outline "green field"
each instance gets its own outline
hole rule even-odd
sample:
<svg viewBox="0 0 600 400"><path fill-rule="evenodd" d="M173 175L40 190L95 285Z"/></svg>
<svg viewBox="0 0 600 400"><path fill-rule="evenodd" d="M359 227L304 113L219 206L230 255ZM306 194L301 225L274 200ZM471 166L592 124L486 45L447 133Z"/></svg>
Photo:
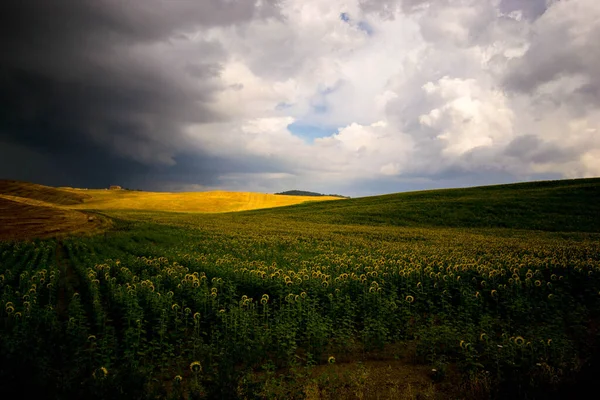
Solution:
<svg viewBox="0 0 600 400"><path fill-rule="evenodd" d="M388 398L576 398L592 384L600 353L600 178L418 192L314 203L262 210L217 214L183 213L137 210L97 210L99 217L113 219L109 230L93 236L0 243L0 383L4 390L28 395L42 391L49 398L243 398L247 399Z"/></svg>

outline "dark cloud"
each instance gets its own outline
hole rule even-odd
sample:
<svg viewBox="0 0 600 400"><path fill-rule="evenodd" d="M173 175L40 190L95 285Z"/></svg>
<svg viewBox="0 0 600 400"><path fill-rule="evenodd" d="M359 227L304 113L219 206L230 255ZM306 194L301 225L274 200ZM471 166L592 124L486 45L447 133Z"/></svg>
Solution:
<svg viewBox="0 0 600 400"><path fill-rule="evenodd" d="M547 8L547 4L546 0L501 0L499 6L500 11L507 14L516 11L520 11L525 18L532 20L536 19L540 16L545 12Z"/></svg>
<svg viewBox="0 0 600 400"><path fill-rule="evenodd" d="M152 172L153 164L173 164L178 153L188 145L181 129L187 124L216 122L224 119L208 106L220 89L218 78L225 52L218 44L201 40L192 40L186 36L195 28L244 22L253 18L277 15L275 1L263 1L264 6L256 6L255 2L238 0L175 1L165 0L123 1L111 0L7 0L0 6L0 142L26 153L31 159L26 163L4 157L0 161L0 175L14 175L14 162L26 170L28 179L49 182L47 175L54 176L53 184L61 175L65 181L99 183L118 180L118 176L137 175ZM56 166L53 171L41 167L52 160ZM212 173L198 169L197 174Z"/></svg>
<svg viewBox="0 0 600 400"><path fill-rule="evenodd" d="M104 41L107 36L118 41L151 41L163 39L175 33L181 33L200 26L206 27L231 24L259 17L276 16L278 9L275 0L262 1L263 6L257 6L254 1L238 0L179 0L175 1L169 0L122 1L118 0L57 0L49 1L27 0L6 0L2 5L3 24L0 30L4 37L18 35L28 39L30 43L61 38L71 42L83 40L88 41L96 39ZM82 32L93 33L85 38L75 36ZM48 39L40 38L39 33L44 34Z"/></svg>
<svg viewBox="0 0 600 400"><path fill-rule="evenodd" d="M0 141L0 179L14 179L28 181L54 186L86 187L91 188L105 188L112 184L119 184L130 187L136 184L136 178L148 176L152 168L148 166L129 159L116 156L108 152L102 152L84 143L77 147L77 152L68 147L49 150Z"/></svg>
<svg viewBox="0 0 600 400"><path fill-rule="evenodd" d="M243 171L244 174L266 174L279 172L281 168L278 162L260 157L248 155L241 158L222 157L208 154L188 153L178 154L175 158L175 164L169 167L157 165L151 167L149 174L135 176L135 180L149 190L161 190L166 187L176 190L184 189L189 185L197 185L209 187L215 187L221 185L223 176L231 174L235 175Z"/></svg>
<svg viewBox="0 0 600 400"><path fill-rule="evenodd" d="M393 18L395 13L400 7L399 1L395 0L360 0L359 2L361 9L365 12L375 12L384 17L389 18Z"/></svg>
<svg viewBox="0 0 600 400"><path fill-rule="evenodd" d="M169 189L178 190L184 189L188 186L215 187L222 183L219 178L224 175L243 171L248 174L259 174L279 172L281 167L273 160L268 160L258 157L229 158L216 156L201 152L183 152L174 156L174 165L146 164L108 152L101 152L93 144L82 143L75 152L70 148L48 150L0 141L0 179L16 179L54 186L64 186L88 188L105 188L114 183L128 188L160 191Z"/></svg>
<svg viewBox="0 0 600 400"><path fill-rule="evenodd" d="M541 139L533 135L526 135L515 138L508 145L505 150L505 154L511 156L515 157L522 158L531 153L535 151L540 147L541 143Z"/></svg>
<svg viewBox="0 0 600 400"><path fill-rule="evenodd" d="M594 106L600 104L600 80L599 82L589 83L583 85L574 91L574 95L581 99L580 103L586 104L590 107L597 108Z"/></svg>
<svg viewBox="0 0 600 400"><path fill-rule="evenodd" d="M425 177L421 174L403 174L397 177L384 179L372 179L361 181L357 184L344 186L343 184L334 188L336 192L345 194L352 197L367 196L379 193L379 194L423 190L468 187L531 181L562 179L562 175L554 173L529 173L520 175L489 167L485 167L475 171L457 166L451 166L437 173L431 174ZM317 187L316 191L331 190L331 186L321 189Z"/></svg>
<svg viewBox="0 0 600 400"><path fill-rule="evenodd" d="M580 151L571 147L565 147L561 148L557 144L544 142L540 137L532 135L525 135L513 139L507 146L504 151L505 155L511 157L527 162L540 163L557 163L573 161L579 156Z"/></svg>
<svg viewBox="0 0 600 400"><path fill-rule="evenodd" d="M400 8L404 13L410 13L421 10L425 7L432 7L453 5L460 5L460 2L454 2L451 0L360 0L361 8L367 12L376 11L384 13L391 13ZM501 0L499 4L499 10L504 13L509 13L515 11L520 11L525 18L531 19L535 19L544 13L547 8L546 0Z"/></svg>
<svg viewBox="0 0 600 400"><path fill-rule="evenodd" d="M579 80L583 80L588 89L597 87L600 83L597 67L600 63L600 47L597 39L600 35L600 24L597 23L600 9L591 1L583 2L555 2L533 26L533 32L530 45L523 57L514 59L508 64L509 70L504 79L504 84L507 89L525 93L535 92L539 87L547 83L565 78L573 78ZM560 96L566 96L564 92L559 90L555 92Z"/></svg>
<svg viewBox="0 0 600 400"><path fill-rule="evenodd" d="M367 12L377 12L384 16L393 17L393 15L396 11L401 10L405 13L411 13L419 9L424 5L432 2L429 0L360 0L360 5L363 10ZM447 0L436 0L439 1L447 2Z"/></svg>

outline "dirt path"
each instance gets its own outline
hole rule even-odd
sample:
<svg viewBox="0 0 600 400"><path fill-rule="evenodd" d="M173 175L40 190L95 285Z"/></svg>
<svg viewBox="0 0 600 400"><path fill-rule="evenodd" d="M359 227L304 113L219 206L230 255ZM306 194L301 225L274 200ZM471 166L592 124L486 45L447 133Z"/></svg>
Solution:
<svg viewBox="0 0 600 400"><path fill-rule="evenodd" d="M57 303L57 312L60 320L63 321L68 318L68 308L70 300L80 286L80 281L79 277L74 270L63 244L59 241L56 247L55 258L55 262L60 271L59 285Z"/></svg>

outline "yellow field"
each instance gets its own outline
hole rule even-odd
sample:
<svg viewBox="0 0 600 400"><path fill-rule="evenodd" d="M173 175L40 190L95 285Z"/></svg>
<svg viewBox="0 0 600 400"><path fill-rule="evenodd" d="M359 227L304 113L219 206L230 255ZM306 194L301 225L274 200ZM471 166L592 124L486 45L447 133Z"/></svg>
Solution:
<svg viewBox="0 0 600 400"><path fill-rule="evenodd" d="M217 213L242 211L291 205L312 201L338 200L338 197L326 197L292 196L245 192L229 192L221 191L176 193L118 190L57 188L17 181L0 180L0 240L46 237L62 234L80 232L97 232L110 224L103 218L96 218L92 221L88 221L89 216L84 210L134 210L200 213Z"/></svg>
<svg viewBox="0 0 600 400"><path fill-rule="evenodd" d="M177 193L155 192L144 192L121 190L94 190L66 189L74 193L85 193L87 198L82 203L68 206L72 209L117 210L138 210L161 211L215 213L241 211L284 206L297 204L309 201L339 200L340 198L327 196L319 197L278 195L248 192L230 192L222 191Z"/></svg>

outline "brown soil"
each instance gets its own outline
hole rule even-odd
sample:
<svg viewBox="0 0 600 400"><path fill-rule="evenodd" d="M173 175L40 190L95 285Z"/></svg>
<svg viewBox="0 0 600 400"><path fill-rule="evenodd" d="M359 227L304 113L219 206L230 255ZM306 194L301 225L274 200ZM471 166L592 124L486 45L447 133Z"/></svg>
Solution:
<svg viewBox="0 0 600 400"><path fill-rule="evenodd" d="M91 215L78 211L27 204L16 201L0 198L0 240L16 240L54 237L74 233L89 233L98 232L104 229L109 225L109 220L95 215L93 221L88 220Z"/></svg>
<svg viewBox="0 0 600 400"><path fill-rule="evenodd" d="M435 381L431 366L417 362L414 343L407 342L387 346L381 351L361 352L349 354L337 354L336 361L332 364L325 363L313 367L307 372L301 367L291 370L285 369L279 370L269 377L264 371L256 371L253 375L252 381L260 382L264 385L262 395L266 398L341 399L392 399L421 400L472 399L478 397L468 391L462 392L460 387L461 377L453 364L447 365L445 378Z"/></svg>

